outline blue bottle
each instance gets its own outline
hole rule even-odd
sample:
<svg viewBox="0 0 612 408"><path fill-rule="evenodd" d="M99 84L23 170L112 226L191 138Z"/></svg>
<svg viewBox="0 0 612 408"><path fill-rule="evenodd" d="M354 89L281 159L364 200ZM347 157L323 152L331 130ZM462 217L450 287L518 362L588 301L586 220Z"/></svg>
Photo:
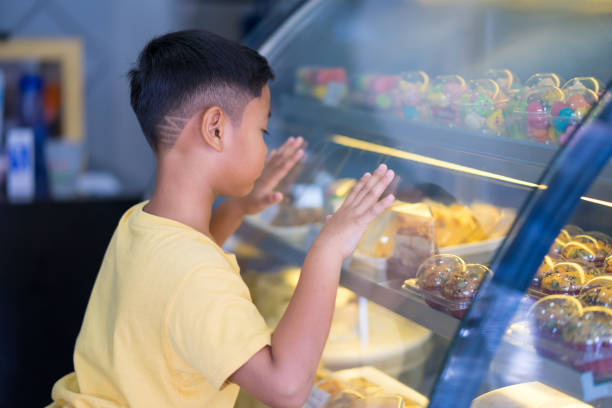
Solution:
<svg viewBox="0 0 612 408"><path fill-rule="evenodd" d="M45 146L47 135L47 128L44 117L43 102L43 81L40 75L35 72L27 72L22 75L19 82L20 98L20 115L21 125L32 128L34 133L35 185L35 197L38 199L48 198L49 192L45 154Z"/></svg>

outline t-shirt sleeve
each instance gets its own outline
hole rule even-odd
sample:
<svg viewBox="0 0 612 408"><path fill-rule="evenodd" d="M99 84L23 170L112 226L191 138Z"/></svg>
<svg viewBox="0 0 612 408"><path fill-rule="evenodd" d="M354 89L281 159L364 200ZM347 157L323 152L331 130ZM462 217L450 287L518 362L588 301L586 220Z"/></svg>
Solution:
<svg viewBox="0 0 612 408"><path fill-rule="evenodd" d="M228 378L258 351L270 343L271 333L263 318L251 300L247 286L238 274L229 269L216 267L210 268L202 267L192 273L179 290L168 316L168 334L171 344L179 355L189 364L199 371L216 389L220 389Z"/></svg>

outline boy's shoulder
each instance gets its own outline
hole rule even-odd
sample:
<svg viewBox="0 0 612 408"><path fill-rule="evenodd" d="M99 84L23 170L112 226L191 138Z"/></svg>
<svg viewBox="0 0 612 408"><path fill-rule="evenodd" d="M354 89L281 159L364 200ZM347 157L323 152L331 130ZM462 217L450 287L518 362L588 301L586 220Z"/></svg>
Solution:
<svg viewBox="0 0 612 408"><path fill-rule="evenodd" d="M186 225L174 220L154 215L142 210L146 203L145 201L134 206L127 211L120 221L117 231L118 239L128 241L132 250L138 252L142 251L152 257L160 259L171 259L175 264L186 266L190 265L205 264L213 267L226 268L238 271L238 267L234 255L224 251L210 238L198 231Z"/></svg>

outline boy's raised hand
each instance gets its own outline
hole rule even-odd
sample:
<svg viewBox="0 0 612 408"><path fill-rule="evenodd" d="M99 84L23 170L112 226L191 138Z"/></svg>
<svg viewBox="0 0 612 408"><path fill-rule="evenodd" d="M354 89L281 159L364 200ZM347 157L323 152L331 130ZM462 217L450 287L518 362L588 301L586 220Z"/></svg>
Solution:
<svg viewBox="0 0 612 408"><path fill-rule="evenodd" d="M394 178L394 172L387 169L386 165L382 164L371 174L366 172L352 189L336 213L328 217L324 226L313 246L320 245L337 250L343 259L350 255L365 232L370 222L392 204L395 198L391 193L380 200L381 195Z"/></svg>
<svg viewBox="0 0 612 408"><path fill-rule="evenodd" d="M246 196L240 199L241 206L245 214L254 214L262 211L269 206L279 202L283 199L283 194L274 190L281 181L304 155L304 139L301 137L290 137L280 148L270 151L264 168L261 175L255 183L251 192Z"/></svg>

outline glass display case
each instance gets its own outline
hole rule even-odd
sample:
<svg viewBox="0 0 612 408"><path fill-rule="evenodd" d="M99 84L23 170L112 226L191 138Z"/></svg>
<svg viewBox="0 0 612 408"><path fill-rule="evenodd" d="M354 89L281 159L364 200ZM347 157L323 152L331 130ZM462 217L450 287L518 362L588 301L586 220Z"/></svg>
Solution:
<svg viewBox="0 0 612 408"><path fill-rule="evenodd" d="M305 1L259 48L274 68L269 145L276 146L288 136L303 136L308 143L306 157L281 186L286 200L263 213L246 219L231 246L237 252L254 300L272 327L278 321L295 285L304 256L328 215L335 211L357 178L384 162L398 174L391 188L398 200L372 223L352 256L344 262L334 322L316 383L330 400L314 406L551 406L612 406L612 136L608 87L612 74L612 3L597 1L522 1L370 0Z"/></svg>

